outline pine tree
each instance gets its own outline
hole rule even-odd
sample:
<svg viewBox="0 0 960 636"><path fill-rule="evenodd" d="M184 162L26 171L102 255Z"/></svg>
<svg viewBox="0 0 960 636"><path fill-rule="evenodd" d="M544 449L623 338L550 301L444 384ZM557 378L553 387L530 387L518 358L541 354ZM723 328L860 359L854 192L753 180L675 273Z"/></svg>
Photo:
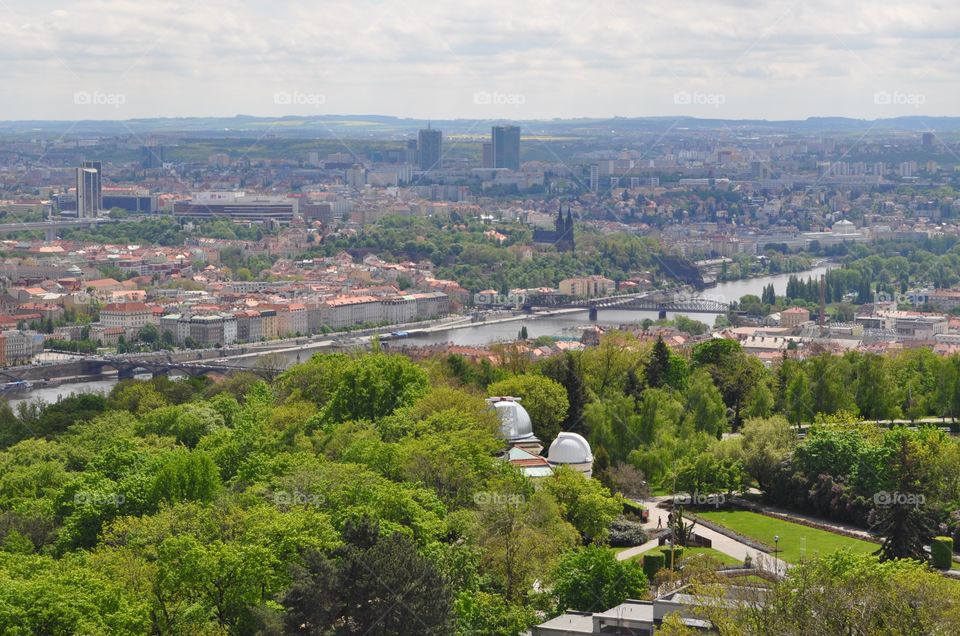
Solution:
<svg viewBox="0 0 960 636"><path fill-rule="evenodd" d="M670 365L670 351L660 336L657 340L653 348L651 358L646 367L646 385L653 388L660 388L667 384L669 375Z"/></svg>
<svg viewBox="0 0 960 636"><path fill-rule="evenodd" d="M887 464L892 476L893 496L888 496L881 507L874 512L873 531L884 537L882 545L876 553L884 560L907 558L925 562L929 559L924 546L930 542L934 534L934 522L924 507L919 491L922 484L921 467L907 435L901 433L896 449Z"/></svg>

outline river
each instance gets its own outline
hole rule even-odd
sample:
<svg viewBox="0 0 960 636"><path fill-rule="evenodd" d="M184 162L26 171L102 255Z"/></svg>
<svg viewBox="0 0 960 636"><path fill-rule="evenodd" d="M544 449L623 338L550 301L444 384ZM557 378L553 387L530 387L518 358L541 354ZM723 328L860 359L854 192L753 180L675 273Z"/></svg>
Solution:
<svg viewBox="0 0 960 636"><path fill-rule="evenodd" d="M499 341L508 341L516 339L522 327L526 326L528 337L532 339L542 336L561 336L579 337L578 329L590 324L587 309L548 316L531 316L505 322L483 323L408 338L402 341L406 345L427 345L447 343L462 346L480 346ZM701 293L701 297L726 303L739 300L743 296L749 294L760 296L764 287L772 283L778 296L784 294L789 277L793 275L816 278L837 265L827 263L806 271L793 274L782 274L722 283ZM93 381L65 383L55 387L45 387L19 394L9 401L12 407L23 400L40 399L49 403L78 392L108 392L117 382L116 378L104 378ZM657 320L657 313L648 311L610 310L600 310L596 324L610 326L641 322L645 319ZM712 326L718 314L695 313L688 316ZM289 365L310 356L310 351L299 356L295 353L281 354ZM668 319L675 315L668 313Z"/></svg>

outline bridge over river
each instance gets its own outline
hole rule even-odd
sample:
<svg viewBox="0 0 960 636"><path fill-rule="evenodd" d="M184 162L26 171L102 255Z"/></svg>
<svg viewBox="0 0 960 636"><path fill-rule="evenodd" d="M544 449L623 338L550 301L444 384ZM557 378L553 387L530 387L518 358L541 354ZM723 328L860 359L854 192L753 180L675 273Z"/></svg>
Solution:
<svg viewBox="0 0 960 636"><path fill-rule="evenodd" d="M558 294L540 294L528 296L523 305L524 310L529 311L539 308L561 309L566 308L588 309L590 320L596 320L599 310L607 309L647 311L657 311L660 318L665 318L667 312L682 313L704 313L715 314L726 313L730 308L729 304L692 294L661 292L651 293L623 294L603 297L587 298Z"/></svg>

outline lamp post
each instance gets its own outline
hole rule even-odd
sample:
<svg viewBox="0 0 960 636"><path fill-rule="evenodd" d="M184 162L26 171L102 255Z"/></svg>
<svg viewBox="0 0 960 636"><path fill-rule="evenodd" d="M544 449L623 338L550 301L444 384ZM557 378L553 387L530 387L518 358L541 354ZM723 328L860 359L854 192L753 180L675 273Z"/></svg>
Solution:
<svg viewBox="0 0 960 636"><path fill-rule="evenodd" d="M775 548L774 554L775 558L775 564L774 562L775 570L775 575L779 577L779 560L778 556L779 552L779 548L778 547L780 538L778 534L774 536Z"/></svg>

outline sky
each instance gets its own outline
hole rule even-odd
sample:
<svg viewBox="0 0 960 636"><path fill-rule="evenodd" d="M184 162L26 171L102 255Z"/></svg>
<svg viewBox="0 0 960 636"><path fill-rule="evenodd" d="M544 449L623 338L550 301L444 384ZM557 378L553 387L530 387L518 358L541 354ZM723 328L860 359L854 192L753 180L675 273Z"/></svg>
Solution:
<svg viewBox="0 0 960 636"><path fill-rule="evenodd" d="M421 118L531 119L624 116L690 116L710 118L796 119L811 116L845 116L871 119L905 115L960 116L960 1L804 0L777 2L754 0L555 0L372 1L204 0L0 0L0 119L122 119L152 117L259 115L374 114Z"/></svg>

